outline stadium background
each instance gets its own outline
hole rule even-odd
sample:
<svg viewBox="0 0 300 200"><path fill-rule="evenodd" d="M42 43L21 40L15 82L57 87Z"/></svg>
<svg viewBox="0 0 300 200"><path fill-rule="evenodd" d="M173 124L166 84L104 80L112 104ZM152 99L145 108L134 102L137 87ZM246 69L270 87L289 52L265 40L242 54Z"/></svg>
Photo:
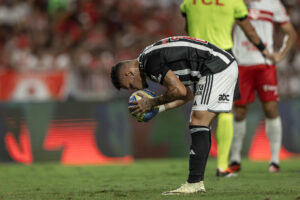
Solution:
<svg viewBox="0 0 300 200"><path fill-rule="evenodd" d="M29 164L33 162L56 161L66 164L89 164L130 163L137 158L158 158L186 156L188 151L187 122L189 115L188 111L189 105L172 111L161 114L149 123L138 123L129 116L127 108L128 92L117 93L110 82L110 67L119 60L135 58L144 47L157 40L174 35L184 35L184 20L181 16L179 8L180 0L86 0L82 1L70 0L0 0L0 162L19 162ZM283 121L283 147L281 153L282 159L300 155L300 125L298 121L300 115L300 36L292 51L286 59L277 65L281 98L279 106ZM248 119L249 125L242 155L253 160L268 160L270 156L268 142L264 130L263 116L259 103L255 102L251 107ZM287 8L298 34L300 30L300 0L285 0L284 4ZM279 48L283 37L280 31L276 31L275 47ZM211 156L216 156L217 149L214 138ZM160 94L161 87L151 84L150 88Z"/></svg>

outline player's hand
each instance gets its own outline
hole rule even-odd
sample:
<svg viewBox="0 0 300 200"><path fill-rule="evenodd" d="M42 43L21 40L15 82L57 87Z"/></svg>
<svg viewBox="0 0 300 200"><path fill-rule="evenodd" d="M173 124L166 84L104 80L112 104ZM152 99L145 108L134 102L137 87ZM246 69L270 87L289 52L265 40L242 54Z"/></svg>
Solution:
<svg viewBox="0 0 300 200"><path fill-rule="evenodd" d="M270 54L268 50L267 49L266 47L262 52L262 55L267 58L271 59L270 56Z"/></svg>
<svg viewBox="0 0 300 200"><path fill-rule="evenodd" d="M275 64L281 61L282 59L282 57L280 53L275 52L271 54L270 53L269 59L272 60L273 63Z"/></svg>
<svg viewBox="0 0 300 200"><path fill-rule="evenodd" d="M137 94L142 98L138 101L134 101L129 103L133 106L130 106L130 108L134 110L132 113L133 114L139 116L146 112L150 111L151 110L153 106L152 101L152 99L151 99L144 94L140 93Z"/></svg>

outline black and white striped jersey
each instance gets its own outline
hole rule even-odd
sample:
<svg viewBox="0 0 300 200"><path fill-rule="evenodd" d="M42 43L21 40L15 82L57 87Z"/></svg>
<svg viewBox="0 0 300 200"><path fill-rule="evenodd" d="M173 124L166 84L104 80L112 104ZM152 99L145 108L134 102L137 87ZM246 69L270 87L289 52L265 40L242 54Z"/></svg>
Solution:
<svg viewBox="0 0 300 200"><path fill-rule="evenodd" d="M185 36L176 36L164 39L163 39L145 48L137 59L140 65L140 69L144 72L147 77L154 81L162 84L163 81L166 74L169 70L173 71L184 85L189 86L197 82L201 77L217 73L225 69L235 60L233 56L227 52L205 41L198 39Z"/></svg>

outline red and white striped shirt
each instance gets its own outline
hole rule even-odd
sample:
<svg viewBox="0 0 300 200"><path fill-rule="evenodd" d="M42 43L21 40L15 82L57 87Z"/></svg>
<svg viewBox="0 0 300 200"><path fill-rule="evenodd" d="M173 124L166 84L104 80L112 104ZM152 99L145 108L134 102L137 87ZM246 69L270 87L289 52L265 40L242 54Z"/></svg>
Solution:
<svg viewBox="0 0 300 200"><path fill-rule="evenodd" d="M253 25L261 39L268 49L271 54L273 51L273 41L274 23L284 24L289 22L290 20L283 5L281 4L280 0L251 0L248 6L249 12L248 16L252 25ZM233 52L239 64L240 65L247 66L261 64L271 64L270 60L264 58L258 49L248 40L243 32L240 27L236 26L234 29L233 35L234 43Z"/></svg>

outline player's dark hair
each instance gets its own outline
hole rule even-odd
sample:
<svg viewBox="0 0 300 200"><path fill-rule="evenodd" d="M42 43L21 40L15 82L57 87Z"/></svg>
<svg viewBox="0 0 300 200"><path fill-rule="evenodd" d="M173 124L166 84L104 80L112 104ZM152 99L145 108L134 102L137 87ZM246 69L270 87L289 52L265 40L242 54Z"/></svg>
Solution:
<svg viewBox="0 0 300 200"><path fill-rule="evenodd" d="M115 88L117 88L119 91L121 87L120 82L119 76L120 72L119 74L121 68L123 64L124 63L120 62L118 63L112 67L111 72L111 80Z"/></svg>

